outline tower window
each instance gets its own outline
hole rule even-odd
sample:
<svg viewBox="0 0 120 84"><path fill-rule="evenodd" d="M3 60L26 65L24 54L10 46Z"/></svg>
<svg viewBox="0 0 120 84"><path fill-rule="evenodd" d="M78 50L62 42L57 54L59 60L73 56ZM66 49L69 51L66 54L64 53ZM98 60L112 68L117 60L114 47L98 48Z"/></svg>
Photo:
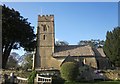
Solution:
<svg viewBox="0 0 120 84"><path fill-rule="evenodd" d="M43 31L47 31L47 29L45 25L43 28Z"/></svg>
<svg viewBox="0 0 120 84"><path fill-rule="evenodd" d="M45 35L43 35L43 40L45 40Z"/></svg>
<svg viewBox="0 0 120 84"><path fill-rule="evenodd" d="M43 31L47 31L47 25L42 25L43 27Z"/></svg>

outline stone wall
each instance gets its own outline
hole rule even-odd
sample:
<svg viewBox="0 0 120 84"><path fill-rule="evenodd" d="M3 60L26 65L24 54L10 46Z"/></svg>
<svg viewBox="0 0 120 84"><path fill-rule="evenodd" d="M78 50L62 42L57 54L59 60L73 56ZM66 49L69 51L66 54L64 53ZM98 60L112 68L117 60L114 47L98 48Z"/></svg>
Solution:
<svg viewBox="0 0 120 84"><path fill-rule="evenodd" d="M104 74L105 75L107 79L112 80L120 80L120 70L106 70Z"/></svg>
<svg viewBox="0 0 120 84"><path fill-rule="evenodd" d="M52 15L44 15L40 16L39 14L38 19L38 25L37 40L37 50L36 59L37 57L35 65L38 67L36 68L48 68L53 66L54 68L53 64L54 66L53 61L54 61L52 57L52 53L54 53L54 39L55 41L54 36L54 16Z"/></svg>

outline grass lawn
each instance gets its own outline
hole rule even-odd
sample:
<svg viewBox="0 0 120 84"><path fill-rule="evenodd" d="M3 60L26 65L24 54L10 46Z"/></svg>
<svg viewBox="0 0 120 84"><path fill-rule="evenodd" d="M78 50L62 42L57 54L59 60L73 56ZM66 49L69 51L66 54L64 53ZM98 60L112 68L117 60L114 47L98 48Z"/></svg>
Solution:
<svg viewBox="0 0 120 84"><path fill-rule="evenodd" d="M120 81L98 81L96 82L66 82L63 84L120 84Z"/></svg>
<svg viewBox="0 0 120 84"><path fill-rule="evenodd" d="M120 81L104 81L95 83L93 84L120 84Z"/></svg>

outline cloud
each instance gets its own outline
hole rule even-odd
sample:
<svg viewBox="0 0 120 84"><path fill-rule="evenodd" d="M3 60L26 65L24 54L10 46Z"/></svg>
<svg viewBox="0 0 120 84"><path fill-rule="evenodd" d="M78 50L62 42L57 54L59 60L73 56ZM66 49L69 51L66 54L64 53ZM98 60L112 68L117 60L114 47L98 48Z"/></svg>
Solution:
<svg viewBox="0 0 120 84"><path fill-rule="evenodd" d="M0 1L0 5L3 5L2 1L1 3Z"/></svg>

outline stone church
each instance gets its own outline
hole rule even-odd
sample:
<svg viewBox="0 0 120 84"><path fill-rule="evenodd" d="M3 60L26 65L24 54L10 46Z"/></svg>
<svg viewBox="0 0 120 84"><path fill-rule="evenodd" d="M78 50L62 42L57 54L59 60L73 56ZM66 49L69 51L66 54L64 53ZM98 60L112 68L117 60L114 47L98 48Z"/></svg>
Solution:
<svg viewBox="0 0 120 84"><path fill-rule="evenodd" d="M110 63L106 57L104 53L102 48L93 48L88 45L87 46L73 45L66 45L56 46L55 43L55 36L54 19L54 15L38 15L38 19L37 36L37 44L35 60L35 68L38 69L57 69L59 70L61 65L66 62L70 62L73 61L78 62L79 66L83 66L86 65L90 66L95 69L106 69L110 67Z"/></svg>

